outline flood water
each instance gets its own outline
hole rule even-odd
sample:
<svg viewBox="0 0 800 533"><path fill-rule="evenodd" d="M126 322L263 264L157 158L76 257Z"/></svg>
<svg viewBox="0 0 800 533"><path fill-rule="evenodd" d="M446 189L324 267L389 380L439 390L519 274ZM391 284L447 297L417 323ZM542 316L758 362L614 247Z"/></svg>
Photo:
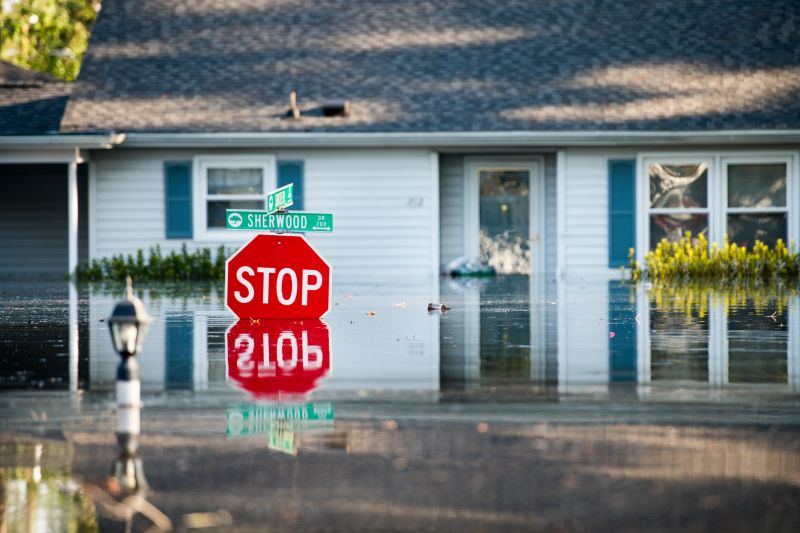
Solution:
<svg viewBox="0 0 800 533"><path fill-rule="evenodd" d="M69 285L64 282L0 282L0 531L125 530L214 528L226 531L340 530L419 531L598 531L651 530L797 531L800 520L800 299L796 287L770 286L718 289L695 287L675 289L615 281L545 283L520 275L491 279L439 279L425 286L334 285L332 311L321 321L238 321L224 308L221 284L157 285L135 288L153 319L138 359L142 384L141 434L133 454L115 436L117 416L114 394L119 356L113 351L106 319L123 293L122 285ZM118 484L127 474L138 479L140 491L128 498ZM447 304L449 311L427 311L431 302Z"/></svg>

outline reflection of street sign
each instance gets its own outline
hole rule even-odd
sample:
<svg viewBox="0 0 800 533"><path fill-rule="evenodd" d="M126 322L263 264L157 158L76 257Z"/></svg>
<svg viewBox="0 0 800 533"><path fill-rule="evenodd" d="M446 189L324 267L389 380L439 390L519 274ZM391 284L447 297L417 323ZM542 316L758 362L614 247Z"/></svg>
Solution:
<svg viewBox="0 0 800 533"><path fill-rule="evenodd" d="M297 444L294 429L288 424L277 424L270 427L270 430L267 435L267 445L270 449L293 455L297 455Z"/></svg>
<svg viewBox="0 0 800 533"><path fill-rule="evenodd" d="M318 386L318 380L327 375L330 367L330 344L328 327L320 320L251 320L243 319L236 322L226 333L226 349L227 377L240 388L257 398L279 398L285 396L303 396ZM321 420L333 417L332 407L330 413L324 412L324 407L320 406L320 411L267 411L254 411L254 416L283 416L282 420L292 420L291 416L310 417ZM244 413L240 419L244 424Z"/></svg>
<svg viewBox="0 0 800 533"><path fill-rule="evenodd" d="M333 232L333 214L324 213L295 212L287 213L271 213L267 211L236 209L227 209L226 214L226 229L233 230L265 231L302 232Z"/></svg>
<svg viewBox="0 0 800 533"><path fill-rule="evenodd" d="M225 276L225 306L239 318L320 318L329 310L331 297L330 266L301 235L276 235L258 234L227 260Z"/></svg>
<svg viewBox="0 0 800 533"><path fill-rule="evenodd" d="M281 209L284 209L293 205L293 184L291 183L274 190L266 195L266 208L268 213L272 213Z"/></svg>
<svg viewBox="0 0 800 533"><path fill-rule="evenodd" d="M272 426L290 424L295 432L300 432L323 429L329 429L333 427L334 417L333 404L329 402L313 403L280 403L263 404L248 403L228 405L227 414L227 436L232 437L270 433Z"/></svg>

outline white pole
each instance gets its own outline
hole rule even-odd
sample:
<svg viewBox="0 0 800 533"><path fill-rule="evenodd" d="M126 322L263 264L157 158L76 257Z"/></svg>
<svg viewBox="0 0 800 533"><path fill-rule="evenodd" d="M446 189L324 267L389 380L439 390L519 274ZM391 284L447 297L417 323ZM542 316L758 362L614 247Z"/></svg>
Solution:
<svg viewBox="0 0 800 533"><path fill-rule="evenodd" d="M74 282L69 282L69 380L70 392L75 393L78 391L78 385L79 375L78 371L79 349L78 309L78 299L77 290Z"/></svg>
<svg viewBox="0 0 800 533"><path fill-rule="evenodd" d="M78 192L77 169L79 157L76 150L76 158L68 164L68 274L73 275L78 263Z"/></svg>

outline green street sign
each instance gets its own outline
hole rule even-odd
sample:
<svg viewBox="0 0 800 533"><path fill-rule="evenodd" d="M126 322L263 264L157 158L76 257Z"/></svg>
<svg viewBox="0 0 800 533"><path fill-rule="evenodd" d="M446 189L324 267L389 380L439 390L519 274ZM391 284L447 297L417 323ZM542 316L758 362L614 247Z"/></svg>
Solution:
<svg viewBox="0 0 800 533"><path fill-rule="evenodd" d="M291 183L266 194L266 208L268 215L279 210L284 209L293 205L293 184Z"/></svg>
<svg viewBox="0 0 800 533"><path fill-rule="evenodd" d="M333 232L333 215L326 213L293 212L289 213L270 213L266 211L255 210L227 209L226 214L226 229L231 230L300 232Z"/></svg>

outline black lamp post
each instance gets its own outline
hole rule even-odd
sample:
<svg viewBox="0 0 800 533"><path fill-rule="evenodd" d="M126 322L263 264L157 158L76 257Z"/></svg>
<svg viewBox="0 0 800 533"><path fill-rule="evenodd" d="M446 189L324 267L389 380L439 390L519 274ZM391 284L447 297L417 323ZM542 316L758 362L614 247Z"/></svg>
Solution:
<svg viewBox="0 0 800 533"><path fill-rule="evenodd" d="M116 304L111 316L108 320L113 344L117 352L124 358L137 354L141 350L141 346L148 329L151 320L141 300L134 296L132 289L132 281L129 275L127 279L127 291L126 298Z"/></svg>

